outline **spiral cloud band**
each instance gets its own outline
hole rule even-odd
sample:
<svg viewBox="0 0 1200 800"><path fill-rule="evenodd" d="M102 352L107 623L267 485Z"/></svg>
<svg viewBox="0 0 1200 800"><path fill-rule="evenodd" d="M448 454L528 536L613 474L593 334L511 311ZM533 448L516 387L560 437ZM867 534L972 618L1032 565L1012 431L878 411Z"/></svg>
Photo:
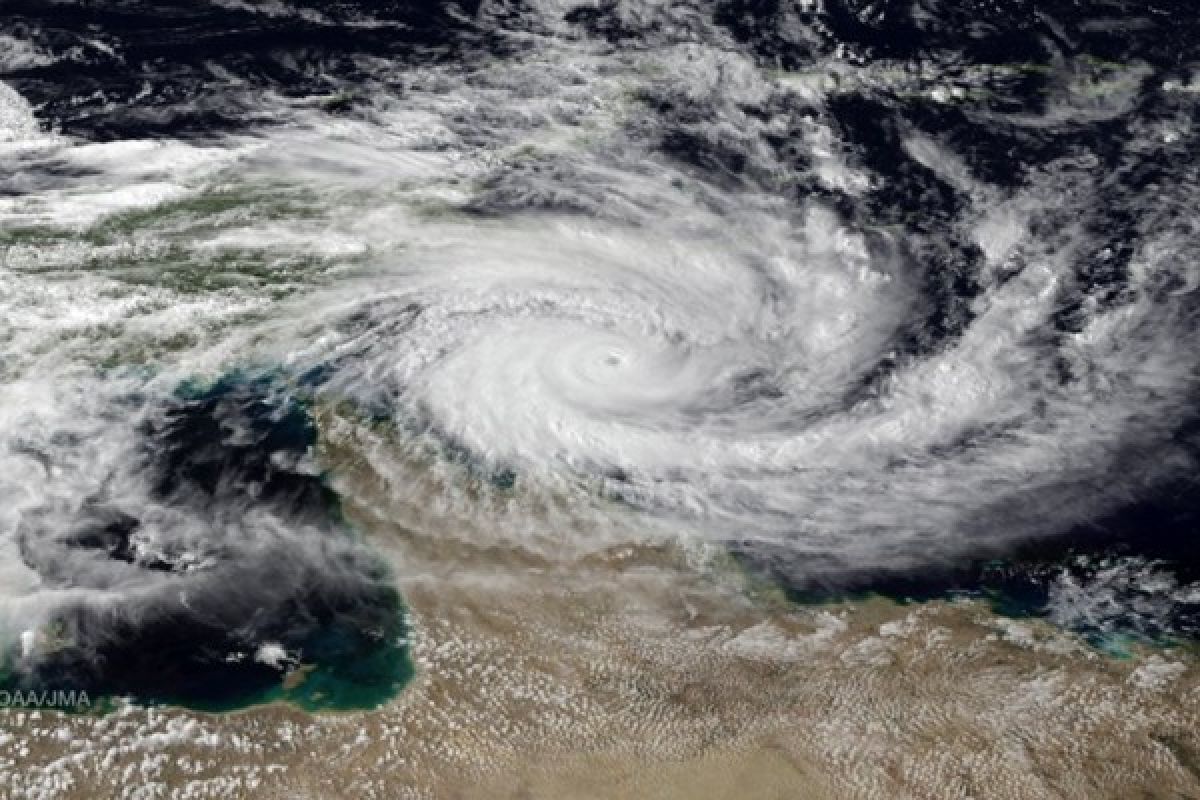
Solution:
<svg viewBox="0 0 1200 800"><path fill-rule="evenodd" d="M110 665L168 663L202 630L207 659L271 670L302 652L330 624L377 631L396 603L367 544L342 529L317 454L320 432L359 425L359 453L414 512L400 523L564 559L611 546L667 541L743 554L797 586L842 585L1007 553L1027 543L1108 530L1113 517L1161 495L1193 510L1200 269L1195 70L1137 50L1123 63L1096 64L1031 34L1028 57L1057 63L1053 77L1018 61L976 64L939 49L933 69L910 54L831 44L832 11L800 4L766 31L739 26L727 3L614 3L583 14L545 2L446 11L441 40L424 52L412 41L422 21L353 15L362 36L323 54L307 33L329 22L317 10L276 8L270 63L181 61L159 74L137 57L143 32L114 28L88 44L30 11L20 64L0 91L0 214L6 254L0 269L0 628L21 671L74 671L121 691ZM54 100L56 58L99 64L73 106ZM779 56L780 37L812 56L805 65ZM267 11L237 8L252 33ZM172 81L195 81L196 94L179 101ZM1013 99L1037 82L1037 107ZM168 642L166 656L133 657ZM63 127L34 118L34 103Z"/></svg>

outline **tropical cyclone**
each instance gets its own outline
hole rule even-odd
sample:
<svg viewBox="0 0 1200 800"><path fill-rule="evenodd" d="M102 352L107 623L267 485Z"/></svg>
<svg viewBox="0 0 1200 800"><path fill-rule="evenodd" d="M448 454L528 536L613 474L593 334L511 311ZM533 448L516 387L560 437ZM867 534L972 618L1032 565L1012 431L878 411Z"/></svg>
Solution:
<svg viewBox="0 0 1200 800"><path fill-rule="evenodd" d="M116 9L13 1L0 72L0 685L42 690L65 675L98 686L121 709L104 717L12 708L0 714L0 773L11 796L395 796L629 794L730 794L729 775L760 781L761 795L803 783L817 797L989 796L1094 798L1197 793L1197 586L1198 170L1194 12L1161 2L1136 17L1073 3L765 3L443 4L127 3ZM239 675L287 692L356 671L322 661L318 645L367 639L412 654L419 673L401 692L400 668L362 714L308 714L276 703L218 716L141 704L214 675ZM994 558L1003 578L1035 585L1034 620L996 615L979 583L938 580ZM897 585L928 580L937 599L920 607L843 599L841 592ZM233 692L225 707L279 695ZM161 676L151 687L124 665Z"/></svg>

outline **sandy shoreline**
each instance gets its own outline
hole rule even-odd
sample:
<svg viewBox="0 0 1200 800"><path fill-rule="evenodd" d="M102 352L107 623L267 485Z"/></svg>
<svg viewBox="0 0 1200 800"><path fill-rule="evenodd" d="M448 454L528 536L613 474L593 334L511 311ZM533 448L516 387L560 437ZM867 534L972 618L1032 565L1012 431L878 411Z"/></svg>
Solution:
<svg viewBox="0 0 1200 800"><path fill-rule="evenodd" d="M12 711L0 715L1 796L17 798L447 798L684 797L899 798L906 797L1073 798L1179 797L1200 792L1200 669L1186 652L1143 653L1125 662L1106 658L1047 625L1000 619L977 603L937 603L902 608L883 600L817 609L791 608L760 599L731 604L723 591L702 592L703 576L664 581L669 565L640 563L566 580L545 571L508 569L508 580L486 582L468 567L432 579L402 581L413 616L413 651L421 672L396 702L376 712L310 715L278 705L225 716L130 708L99 718Z"/></svg>

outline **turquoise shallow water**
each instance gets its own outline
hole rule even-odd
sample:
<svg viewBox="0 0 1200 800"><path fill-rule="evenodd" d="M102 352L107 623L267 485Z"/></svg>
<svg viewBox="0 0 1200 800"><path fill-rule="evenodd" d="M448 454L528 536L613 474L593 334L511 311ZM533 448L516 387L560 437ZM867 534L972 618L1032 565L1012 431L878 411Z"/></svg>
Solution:
<svg viewBox="0 0 1200 800"><path fill-rule="evenodd" d="M782 582L787 597L799 605L821 605L880 597L902 604L965 599L983 601L996 614L1015 619L1041 619L1074 633L1102 654L1116 658L1131 658L1137 648L1193 647L1200 641L1196 619L1200 612L1194 590L1175 579L1172 562L1132 556L1118 548L1089 552L1041 547L1038 551L1015 555L1012 559L982 559L937 572L878 577L853 587L798 587Z"/></svg>
<svg viewBox="0 0 1200 800"><path fill-rule="evenodd" d="M403 606L397 593L392 611L391 627L386 636L367 633L347 624L335 624L322 627L300 645L304 661L290 674L263 681L254 674L227 674L209 696L137 697L138 701L180 706L208 712L224 712L267 703L284 702L311 712L370 710L386 704L413 678L414 668L404 637L406 631Z"/></svg>
<svg viewBox="0 0 1200 800"><path fill-rule="evenodd" d="M129 697L138 703L177 705L205 711L227 711L261 703L284 701L311 711L370 709L389 701L415 672L408 652L405 606L384 563L344 520L337 495L310 459L318 437L307 394L275 371L227 374L214 382L194 381L181 385L163 413L147 416L145 477L151 499L140 518L132 504L94 510L57 541L58 552L88 567L75 575L53 576L61 588L102 570L133 588L116 618L85 605L68 606L36 633L38 651L32 667L11 651L0 673L0 690L86 690L92 711L109 707L112 697ZM161 504L176 512L176 529L161 522ZM138 537L153 535L153 549Z"/></svg>

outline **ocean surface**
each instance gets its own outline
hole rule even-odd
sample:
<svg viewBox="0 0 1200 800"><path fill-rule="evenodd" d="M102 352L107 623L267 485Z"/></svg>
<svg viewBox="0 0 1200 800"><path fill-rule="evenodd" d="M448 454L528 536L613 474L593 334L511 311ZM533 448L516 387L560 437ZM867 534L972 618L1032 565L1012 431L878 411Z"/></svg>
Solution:
<svg viewBox="0 0 1200 800"><path fill-rule="evenodd" d="M1044 618L1105 651L1192 641L1200 628L1200 316L1200 16L1189 2L793 0L382 2L4 0L0 31L0 687L83 687L100 695L217 711L284 699L309 710L377 708L413 678L405 598L359 495L357 516L343 514L343 483L370 467L389 522L447 543L440 564L453 573L459 544L564 566L623 548L678 547L702 560L725 557L804 604L877 593L904 600L983 597L1001 614Z"/></svg>

